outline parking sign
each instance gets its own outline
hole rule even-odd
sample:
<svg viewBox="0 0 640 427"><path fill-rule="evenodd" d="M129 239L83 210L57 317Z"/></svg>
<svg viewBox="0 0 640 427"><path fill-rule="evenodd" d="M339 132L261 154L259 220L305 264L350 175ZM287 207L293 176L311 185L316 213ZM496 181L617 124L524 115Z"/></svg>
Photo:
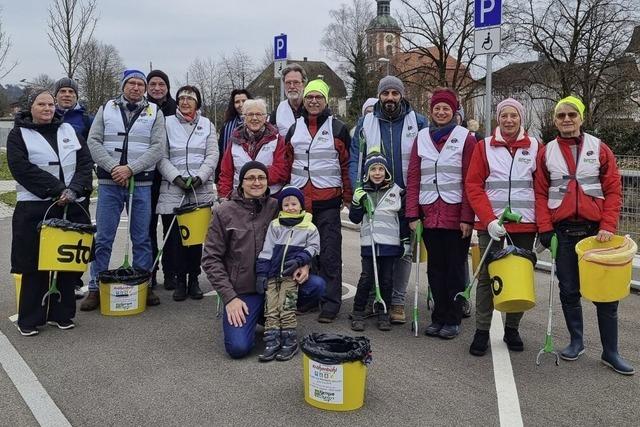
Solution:
<svg viewBox="0 0 640 427"><path fill-rule="evenodd" d="M283 60L287 59L287 34L281 34L274 37L274 61Z"/></svg>
<svg viewBox="0 0 640 427"><path fill-rule="evenodd" d="M499 26L501 25L501 6L502 0L474 0L474 21L476 29L484 27Z"/></svg>

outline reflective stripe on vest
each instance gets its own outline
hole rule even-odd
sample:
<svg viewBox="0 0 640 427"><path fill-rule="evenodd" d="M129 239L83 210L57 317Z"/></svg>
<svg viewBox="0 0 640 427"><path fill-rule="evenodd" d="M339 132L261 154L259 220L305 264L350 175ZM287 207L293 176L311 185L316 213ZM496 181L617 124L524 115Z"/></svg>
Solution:
<svg viewBox="0 0 640 427"><path fill-rule="evenodd" d="M401 160L403 181L406 186L409 160L414 141L418 133L418 128L416 115L414 111L410 111L404 118L402 133L400 136L401 150L400 150L402 158ZM381 135L379 120L373 113L368 113L364 119L362 128L367 142L367 154L369 154L374 150L381 152L385 157L391 168L394 168L393 153L389 154L384 152ZM391 147L398 143L398 136L391 134ZM390 123L390 130L393 125Z"/></svg>
<svg viewBox="0 0 640 427"><path fill-rule="evenodd" d="M522 216L522 223L535 223L535 210L533 180L533 175L536 168L536 162L538 147L538 141L529 136L530 147L517 149L514 156L511 156L509 149L503 146L492 146L493 137L487 137L484 141L489 174L485 181L485 191L491 203L495 217L500 217L507 205Z"/></svg>
<svg viewBox="0 0 640 427"><path fill-rule="evenodd" d="M131 127L128 138L128 142L127 163L139 159L149 148L151 141L151 134L153 125L157 116L157 104L150 103L143 110ZM103 143L105 148L114 160L120 161L125 135L125 129L120 108L115 102L115 100L110 100L105 105L103 109L104 133ZM144 171L152 171L156 168L154 164Z"/></svg>
<svg viewBox="0 0 640 427"><path fill-rule="evenodd" d="M281 136L286 137L289 129L296 121L294 113L290 105L289 104L288 100L280 102L277 108L276 113L276 124L279 132Z"/></svg>
<svg viewBox="0 0 640 427"><path fill-rule="evenodd" d="M314 138L312 138L302 116L297 120L295 130L290 142L294 150L294 158L291 177L291 185L300 188L304 187L309 179L316 188L329 188L342 187L342 178L338 152L335 148L335 143L333 133L333 116L329 116L317 132Z"/></svg>
<svg viewBox="0 0 640 427"><path fill-rule="evenodd" d="M212 130L211 122L205 117L200 116L199 120L192 130L190 135L183 125L174 114L165 118L165 125L169 147L169 159L172 164L179 171L181 176L195 176L197 172L204 162L206 154L206 142Z"/></svg>
<svg viewBox="0 0 640 427"><path fill-rule="evenodd" d="M252 161L252 160L248 154L240 144L236 143L232 143L231 151L234 170L234 188L237 188L239 184L239 173L245 163ZM274 154L277 146L278 139L277 134L274 139L262 145L259 152L257 154L255 160L264 164L265 166L270 167L273 163ZM282 185L280 184L269 185L271 195L274 195L282 189Z"/></svg>
<svg viewBox="0 0 640 427"><path fill-rule="evenodd" d="M577 165L575 176L571 176L567 165L557 140L553 140L546 145L545 158L545 162L550 175L550 184L548 192L548 208L555 209L560 206L564 197L567 193L569 184L572 180L576 180L578 185L584 193L592 197L604 199L603 191L600 180L600 162L599 157L601 140L589 134L585 133L583 139L583 143L576 163Z"/></svg>
<svg viewBox="0 0 640 427"><path fill-rule="evenodd" d="M72 126L67 123L62 123L57 131L57 139L58 155L54 150L46 139L38 132L32 129L20 128L21 133L28 153L29 162L33 164L42 170L51 174L57 179L60 179L61 171L64 178L64 184L68 186L74 176L76 165L76 152L82 147ZM30 192L20 184L16 184L17 201L36 201L51 200L51 198L42 199Z"/></svg>
<svg viewBox="0 0 640 427"><path fill-rule="evenodd" d="M422 205L434 203L439 197L449 204L461 203L463 190L462 175L462 154L469 131L461 126L456 126L450 134L441 151L437 150L430 136L429 128L422 129L418 134L418 154L421 159L421 174L419 203Z"/></svg>
<svg viewBox="0 0 640 427"><path fill-rule="evenodd" d="M400 246L400 229L398 216L398 212L401 207L401 193L402 189L396 184L389 188L376 203L370 192L368 196L374 205L374 209L372 221L373 225L373 237L375 244L380 244ZM371 223L366 213L362 221L360 237L361 246L371 246Z"/></svg>

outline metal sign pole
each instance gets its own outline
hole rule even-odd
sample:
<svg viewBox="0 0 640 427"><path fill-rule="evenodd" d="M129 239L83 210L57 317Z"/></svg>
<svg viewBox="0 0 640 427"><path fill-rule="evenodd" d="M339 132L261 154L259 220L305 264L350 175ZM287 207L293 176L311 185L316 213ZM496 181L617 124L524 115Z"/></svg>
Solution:
<svg viewBox="0 0 640 427"><path fill-rule="evenodd" d="M491 127L492 105L492 60L493 54L486 54L487 61L486 66L486 84L484 104L485 113L484 116L485 121L484 122L485 134L487 137L491 135Z"/></svg>

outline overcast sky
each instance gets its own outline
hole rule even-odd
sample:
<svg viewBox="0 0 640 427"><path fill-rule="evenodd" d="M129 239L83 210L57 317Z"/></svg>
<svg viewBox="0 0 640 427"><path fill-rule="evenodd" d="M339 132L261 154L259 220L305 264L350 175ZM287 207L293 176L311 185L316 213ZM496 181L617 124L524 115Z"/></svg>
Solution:
<svg viewBox="0 0 640 427"><path fill-rule="evenodd" d="M236 48L246 51L256 63L261 62L266 47L273 43L273 35L287 33L289 57L295 59L306 56L311 60L328 60L320 45L323 30L329 23L329 10L337 8L348 0L303 1L299 0L123 0L98 0L100 18L93 36L98 40L113 45L118 49L126 67L149 71L149 62L168 73L172 81L184 81L186 70L194 58L211 56L217 60L220 54L229 54ZM16 83L25 78L29 80L44 72L55 80L63 75L63 69L47 39L48 0L1 0L3 28L12 40L13 44L8 61L19 60L19 65L0 84Z"/></svg>

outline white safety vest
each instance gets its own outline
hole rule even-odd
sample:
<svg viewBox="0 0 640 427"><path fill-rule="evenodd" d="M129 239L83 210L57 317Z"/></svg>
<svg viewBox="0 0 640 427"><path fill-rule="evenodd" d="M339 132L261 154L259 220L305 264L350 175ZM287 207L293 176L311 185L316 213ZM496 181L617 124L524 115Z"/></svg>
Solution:
<svg viewBox="0 0 640 427"><path fill-rule="evenodd" d="M361 246L371 246L371 231L373 227L373 237L375 244L380 244L400 246L400 227L399 223L398 212L401 208L401 194L402 188L395 184L383 194L377 202L368 193L368 196L374 205L374 210L371 222L366 212L362 222L360 236Z"/></svg>
<svg viewBox="0 0 640 427"><path fill-rule="evenodd" d="M240 144L232 142L231 152L233 161L234 171L234 188L237 188L239 184L239 173L245 163L252 161L251 157L247 153ZM273 140L270 141L261 146L260 150L256 156L255 160L269 167L273 164L274 155L278 141L278 136L276 135ZM278 193L282 188L282 184L269 185L271 195Z"/></svg>
<svg viewBox="0 0 640 427"><path fill-rule="evenodd" d="M131 127L128 138L128 142L127 163L139 159L149 148L151 141L151 134L153 125L157 116L157 105L153 103L149 103L140 114ZM103 109L104 133L104 146L114 160L120 161L125 135L125 128L120 108L115 102L115 100L110 100L105 105ZM151 171L155 170L155 164L154 164L144 171Z"/></svg>
<svg viewBox="0 0 640 427"><path fill-rule="evenodd" d="M421 174L419 204L424 205L433 203L440 197L446 202L452 204L461 203L463 191L462 172L462 154L469 131L461 126L456 126L450 134L441 151L437 150L430 136L429 128L422 129L418 134L418 154L421 159Z"/></svg>
<svg viewBox="0 0 640 427"><path fill-rule="evenodd" d="M35 165L40 169L53 175L56 179L60 179L61 171L64 178L64 183L67 187L73 178L75 173L76 163L76 153L81 147L80 143L72 126L67 123L62 123L57 131L57 139L58 155L46 139L38 132L32 129L20 128L21 133L28 153L29 162ZM51 200L51 198L42 199L30 192L20 184L16 184L17 201L38 201Z"/></svg>
<svg viewBox="0 0 640 427"><path fill-rule="evenodd" d="M188 133L183 125L175 114L165 118L165 125L169 147L169 159L172 164L179 171L181 176L195 176L204 162L206 154L206 145L207 139L211 133L212 126L210 120L205 117L200 116L198 121L193 128L191 134ZM214 180L211 177L209 181Z"/></svg>
<svg viewBox="0 0 640 427"><path fill-rule="evenodd" d="M489 175L485 181L485 191L490 201L495 216L500 217L508 204L516 212L522 215L522 223L536 223L535 210L533 176L536 169L536 162L538 147L538 142L534 138L528 137L531 143L529 148L518 148L512 158L509 149L503 146L492 146L493 137L488 137L483 141L489 169Z"/></svg>
<svg viewBox="0 0 640 427"><path fill-rule="evenodd" d="M316 188L329 188L342 187L342 178L338 152L335 148L333 132L333 116L329 116L317 132L314 138L312 138L302 116L297 120L295 130L290 142L294 150L294 159L292 167L291 184L298 188L304 187L309 179Z"/></svg>
<svg viewBox="0 0 640 427"><path fill-rule="evenodd" d="M418 128L416 114L412 111L405 115L402 132L400 136L402 163L401 161L403 181L406 186L407 174L410 156L414 141L418 133ZM374 151L382 152L383 148L382 143L382 139L380 130L379 119L371 112L366 115L364 119L362 128L367 142L367 155ZM382 153L393 169L393 153ZM391 135L391 143L392 147L396 143L397 139L395 135Z"/></svg>
<svg viewBox="0 0 640 427"><path fill-rule="evenodd" d="M583 143L576 164L577 166L575 176L569 175L569 170L557 140L550 141L546 146L545 157L545 162L550 175L550 185L548 191L548 208L553 209L558 208L567 192L568 185L572 180L576 180L578 185L586 195L604 200L604 196L600 179L600 161L599 157L601 141L597 138L589 134L585 133L583 139Z"/></svg>
<svg viewBox="0 0 640 427"><path fill-rule="evenodd" d="M276 123L279 133L285 138L289 129L296 121L294 113L288 101L289 100L285 100L280 102L277 108L276 113Z"/></svg>

